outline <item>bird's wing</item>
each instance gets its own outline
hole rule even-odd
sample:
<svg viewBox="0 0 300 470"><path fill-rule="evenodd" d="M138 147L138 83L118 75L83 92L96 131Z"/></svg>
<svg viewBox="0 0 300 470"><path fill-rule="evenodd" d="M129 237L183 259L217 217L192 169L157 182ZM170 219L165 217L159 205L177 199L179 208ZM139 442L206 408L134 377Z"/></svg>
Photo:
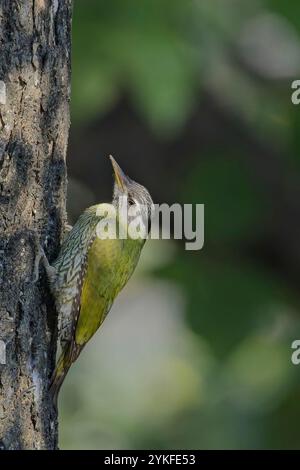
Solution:
<svg viewBox="0 0 300 470"><path fill-rule="evenodd" d="M53 265L57 271L57 276L54 288L58 313L58 331L61 344L63 348L66 342L70 341L74 332L74 324L76 324L80 306L80 298L84 277L86 272L88 252L91 245L96 236L96 226L99 220L95 217L95 213L86 211L80 217L64 241L61 250L57 259Z"/></svg>
<svg viewBox="0 0 300 470"><path fill-rule="evenodd" d="M100 221L105 219L105 223L111 219L107 217L114 217L115 211L112 205L108 204L101 204L87 209L80 217L64 242L59 256L54 265L57 271L56 290L57 307L59 314L58 328L59 332L59 338L63 349L67 343L72 342L75 336L75 331L81 307L81 299L89 262L88 261L89 253L95 241L97 237L97 227ZM106 240L117 244L123 246L123 240Z"/></svg>

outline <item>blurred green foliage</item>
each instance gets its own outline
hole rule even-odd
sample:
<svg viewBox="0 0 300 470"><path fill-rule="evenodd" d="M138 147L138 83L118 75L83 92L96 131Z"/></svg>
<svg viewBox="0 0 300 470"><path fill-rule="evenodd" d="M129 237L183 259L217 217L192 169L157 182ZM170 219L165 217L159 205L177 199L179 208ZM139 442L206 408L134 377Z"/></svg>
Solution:
<svg viewBox="0 0 300 470"><path fill-rule="evenodd" d="M206 244L221 242L225 243L232 242L238 243L246 240L250 241L263 228L264 218L267 214L267 206L263 194L258 190L253 192L253 183L243 160L243 155L239 158L235 158L231 155L224 154L220 149L218 155L208 154L194 167L184 182L182 191L184 200L194 204L205 201L206 207Z"/></svg>
<svg viewBox="0 0 300 470"><path fill-rule="evenodd" d="M123 1L117 0L108 4L101 1L90 1L88 6L83 2L77 2L74 13L78 19L74 24L73 97L74 119L85 119L108 109L117 99L122 91L126 90L137 107L157 130L162 127L175 129L182 124L190 111L198 85L195 70L196 65L189 42L189 20L196 11L191 4L187 6L181 0L173 0L171 10L168 1L147 1L142 3L136 0Z"/></svg>
<svg viewBox="0 0 300 470"><path fill-rule="evenodd" d="M231 119L224 132L233 132L233 141L224 148L218 142L217 127L214 144L200 149L188 142L192 155L182 155L187 159L186 172L177 174L178 200L205 204L205 246L201 252L185 252L182 245L171 242L151 242L141 262L141 268L120 300L119 309L123 312L114 323L110 318L68 376L62 398L62 447L73 448L288 448L299 447L300 437L297 417L300 412L300 369L290 363L291 342L299 336L300 323L298 286L293 257L298 261L296 248L283 246L281 262L270 251L260 257L261 246L274 244L276 220L281 195L268 190L263 182L282 177L282 190L299 186L300 110L291 104L291 82L300 77L300 63L295 52L300 52L300 3L281 0L228 1L136 0L76 0L73 27L73 79L72 110L74 126L80 128L109 113L125 94L153 138L172 142L192 120L205 94ZM251 146L253 140L275 154L274 161L261 162L265 180L256 178L261 169ZM249 137L242 146L234 130L239 122ZM280 233L288 240L287 232L293 233L293 227L283 226ZM273 167L281 165L273 179ZM293 249L289 262L284 255Z"/></svg>

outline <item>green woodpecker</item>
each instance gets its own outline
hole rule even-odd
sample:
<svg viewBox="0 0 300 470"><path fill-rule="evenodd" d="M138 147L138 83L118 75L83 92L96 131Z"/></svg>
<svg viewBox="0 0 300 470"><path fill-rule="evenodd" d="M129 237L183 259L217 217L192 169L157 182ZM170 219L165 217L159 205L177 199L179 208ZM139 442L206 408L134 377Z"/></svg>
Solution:
<svg viewBox="0 0 300 470"><path fill-rule="evenodd" d="M133 238L129 236L128 229L130 218L126 221L118 216L118 206L121 197L126 202L129 213L135 213L131 210L136 208L145 224L149 228L153 203L149 193L144 187L126 176L114 159L110 156L114 172L115 179L112 203L95 205L85 210L68 234L62 245L60 252L54 263L50 266L41 247L35 263L37 272L40 259L42 259L47 273L58 313L58 330L62 351L51 380L50 389L55 407L60 388L71 365L78 357L83 348L102 324L116 297L127 282L132 274L138 262L146 238ZM120 237L103 239L97 236L97 227L104 215L109 218L111 213L112 218L117 212L116 225L118 235L123 228L127 236L122 239Z"/></svg>

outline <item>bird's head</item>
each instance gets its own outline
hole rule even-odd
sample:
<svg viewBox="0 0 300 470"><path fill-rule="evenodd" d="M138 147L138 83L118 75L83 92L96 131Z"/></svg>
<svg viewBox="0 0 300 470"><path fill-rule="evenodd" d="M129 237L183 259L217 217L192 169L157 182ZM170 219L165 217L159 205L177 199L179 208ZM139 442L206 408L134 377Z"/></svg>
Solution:
<svg viewBox="0 0 300 470"><path fill-rule="evenodd" d="M134 181L126 175L112 156L109 156L113 167L115 183L114 181L113 202L114 207L118 207L120 199L126 197L127 207L129 214L128 218L130 219L130 213L139 214L141 215L142 219L150 231L151 223L151 217L154 206L152 199L148 190L140 184Z"/></svg>

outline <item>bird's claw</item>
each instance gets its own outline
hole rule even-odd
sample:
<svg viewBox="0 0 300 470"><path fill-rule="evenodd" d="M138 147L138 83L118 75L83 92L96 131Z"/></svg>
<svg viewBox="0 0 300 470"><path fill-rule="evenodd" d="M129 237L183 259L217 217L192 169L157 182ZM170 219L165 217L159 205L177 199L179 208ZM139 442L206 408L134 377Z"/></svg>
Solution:
<svg viewBox="0 0 300 470"><path fill-rule="evenodd" d="M47 274L47 276L51 281L56 275L56 269L52 266L50 265L46 255L43 248L40 244L38 240L38 238L35 234L34 238L35 254L35 256L33 274L33 282L36 283L39 279L39 270L40 262L42 261Z"/></svg>

